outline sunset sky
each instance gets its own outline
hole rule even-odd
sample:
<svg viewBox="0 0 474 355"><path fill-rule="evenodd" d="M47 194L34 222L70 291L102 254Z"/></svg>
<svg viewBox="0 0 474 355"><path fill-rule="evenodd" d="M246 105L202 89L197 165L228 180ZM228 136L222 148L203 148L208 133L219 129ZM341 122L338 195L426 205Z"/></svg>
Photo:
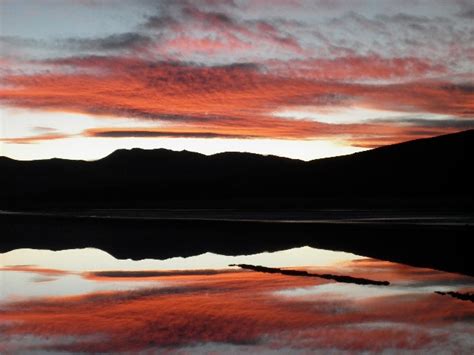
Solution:
<svg viewBox="0 0 474 355"><path fill-rule="evenodd" d="M207 154L225 151L245 151L286 156L305 160L350 153L387 144L474 128L474 3L470 0L307 0L0 0L0 155L25 160L56 157L80 159L98 159L120 148L162 148L197 151Z"/></svg>

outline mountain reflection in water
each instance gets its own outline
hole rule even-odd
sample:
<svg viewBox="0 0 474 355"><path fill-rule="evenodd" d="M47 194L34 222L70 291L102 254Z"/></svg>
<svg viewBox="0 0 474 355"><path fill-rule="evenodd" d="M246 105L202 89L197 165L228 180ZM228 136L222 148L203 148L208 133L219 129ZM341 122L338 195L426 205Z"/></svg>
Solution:
<svg viewBox="0 0 474 355"><path fill-rule="evenodd" d="M0 353L75 352L133 352L161 350L173 352L253 352L257 351L290 353L361 351L367 352L396 351L473 353L474 349L474 303L434 292L473 292L474 278L365 258L356 255L304 247L279 252L232 257L208 253L193 257L162 260L117 260L105 252L95 249L68 250L56 252L42 250L20 249L0 255ZM231 264L244 264L306 271L312 274L334 274L390 282L389 286L363 285L336 282L327 279L278 273L264 273L227 266Z"/></svg>

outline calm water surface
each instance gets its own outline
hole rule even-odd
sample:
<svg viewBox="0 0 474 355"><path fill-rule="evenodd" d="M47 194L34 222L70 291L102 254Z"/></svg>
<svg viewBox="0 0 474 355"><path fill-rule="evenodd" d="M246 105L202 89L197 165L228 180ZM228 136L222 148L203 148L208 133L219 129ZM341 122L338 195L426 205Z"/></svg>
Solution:
<svg viewBox="0 0 474 355"><path fill-rule="evenodd" d="M435 291L474 292L474 278L376 260L349 254L303 247L274 253L230 257L208 253L193 257L162 260L118 260L98 249L54 251L22 249L0 254L0 353L76 353L86 352L133 353L163 351L182 353L246 353L250 352L279 353L409 352L416 353L474 353L474 303L446 295L436 295ZM310 273L346 275L390 282L390 286L370 286L336 282L320 278L263 273L228 266L230 264L246 264L303 270Z"/></svg>
<svg viewBox="0 0 474 355"><path fill-rule="evenodd" d="M0 210L0 214L7 215L67 216L97 218L136 219L197 220L224 221L249 221L295 223L362 223L371 224L375 223L441 225L474 225L474 214L461 210L457 211L440 209L432 210L410 210L384 209L380 210L368 209L337 209L277 210L259 211L231 209L91 209L89 210L78 210L64 211L60 210L48 211L10 211Z"/></svg>

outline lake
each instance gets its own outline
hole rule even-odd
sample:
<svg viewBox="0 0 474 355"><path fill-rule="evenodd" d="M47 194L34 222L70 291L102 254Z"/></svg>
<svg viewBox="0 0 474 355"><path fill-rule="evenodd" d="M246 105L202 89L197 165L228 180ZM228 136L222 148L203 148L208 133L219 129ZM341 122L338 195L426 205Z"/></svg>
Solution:
<svg viewBox="0 0 474 355"><path fill-rule="evenodd" d="M207 253L195 256L164 259L120 260L101 250L90 248L55 251L31 249L19 249L0 254L0 352L5 353L150 352L160 351L175 353L248 353L257 351L267 353L331 353L354 352L472 353L474 349L474 302L459 298L474 291L474 278L467 276L372 259L348 253L323 250L305 246L276 252L241 256L229 256ZM389 285L358 284L358 280L388 281ZM248 269L253 266L264 266L266 272ZM335 281L334 276L350 276L343 282ZM307 272L290 274L287 270L297 270Z"/></svg>

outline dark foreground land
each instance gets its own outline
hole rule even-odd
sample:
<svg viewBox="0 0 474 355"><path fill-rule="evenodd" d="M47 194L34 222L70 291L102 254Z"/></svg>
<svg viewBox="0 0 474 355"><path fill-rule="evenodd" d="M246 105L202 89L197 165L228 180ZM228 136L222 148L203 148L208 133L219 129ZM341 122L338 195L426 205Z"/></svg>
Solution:
<svg viewBox="0 0 474 355"><path fill-rule="evenodd" d="M119 150L100 160L88 162L57 159L33 161L17 161L0 157L0 209L12 210L64 208L73 209L108 208L172 208L176 209L191 208L271 209L275 208L294 209L360 208L428 208L437 207L474 210L474 176L472 168L472 159L474 152L474 129L463 132L387 146L355 154L306 162L272 156L230 152L208 156L184 151L178 152L163 150Z"/></svg>
<svg viewBox="0 0 474 355"><path fill-rule="evenodd" d="M0 253L19 248L31 248L56 250L89 247L100 248L118 258L163 258L195 255L208 252L230 255L252 254L267 251L274 251L303 246L350 252L355 254L423 267L427 267L474 276L474 265L472 253L474 227L469 219L450 216L431 218L427 216L408 218L355 218L351 215L347 218L334 218L334 214L325 219L318 215L318 219L308 220L306 214L290 220L279 217L275 220L256 218L237 218L220 214L218 218L212 218L204 212L185 219L180 213L162 213L152 218L149 213L144 216L131 213L112 216L108 213L86 214L74 213L64 214L1 213L0 218L2 234Z"/></svg>

